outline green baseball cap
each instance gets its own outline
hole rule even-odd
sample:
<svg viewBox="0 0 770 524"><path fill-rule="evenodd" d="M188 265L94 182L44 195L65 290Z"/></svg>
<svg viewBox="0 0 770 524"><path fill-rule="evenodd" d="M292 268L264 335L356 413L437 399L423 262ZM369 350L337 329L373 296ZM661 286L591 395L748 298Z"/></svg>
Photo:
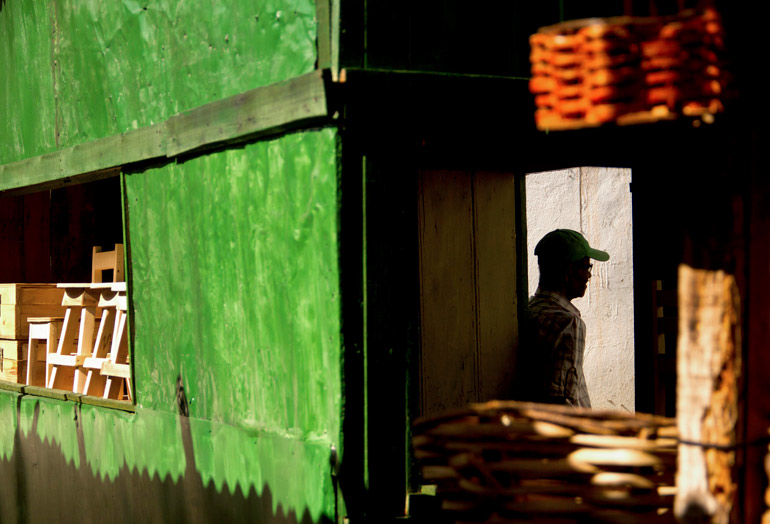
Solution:
<svg viewBox="0 0 770 524"><path fill-rule="evenodd" d="M600 261L607 261L610 257L607 252L592 248L582 234L576 231L567 229L557 229L545 235L536 246L535 253L540 259L561 260L571 263L586 257Z"/></svg>

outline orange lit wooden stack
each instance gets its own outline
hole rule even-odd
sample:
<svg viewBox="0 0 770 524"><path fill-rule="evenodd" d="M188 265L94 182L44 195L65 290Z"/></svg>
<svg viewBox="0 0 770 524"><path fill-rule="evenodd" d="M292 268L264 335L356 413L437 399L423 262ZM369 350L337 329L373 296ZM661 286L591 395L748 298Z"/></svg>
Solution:
<svg viewBox="0 0 770 524"><path fill-rule="evenodd" d="M535 96L535 122L540 130L557 130L596 126L612 122L620 125L676 118L680 116L697 117L710 124L713 115L724 110L723 103L727 79L724 69L724 48L722 24L716 10L708 9L701 11L686 11L672 17L640 18L625 17L577 20L542 28L530 38L532 76L529 89Z"/></svg>
<svg viewBox="0 0 770 524"><path fill-rule="evenodd" d="M445 517L455 522L622 523L675 523L673 512L678 435L675 420L643 414L632 414L510 401L493 401L470 406L461 411L416 421L413 430L413 447L422 467L423 483L436 485Z"/></svg>

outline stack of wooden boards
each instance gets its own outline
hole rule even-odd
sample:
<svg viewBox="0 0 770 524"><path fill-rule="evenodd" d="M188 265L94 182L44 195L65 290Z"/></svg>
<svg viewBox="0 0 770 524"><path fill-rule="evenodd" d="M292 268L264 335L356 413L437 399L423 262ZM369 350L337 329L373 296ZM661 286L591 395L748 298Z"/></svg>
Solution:
<svg viewBox="0 0 770 524"><path fill-rule="evenodd" d="M723 111L728 77L725 71L724 34L720 17L716 11L710 8L702 11L689 10L670 17L640 18L628 17L576 20L542 28L530 38L532 76L529 89L535 96L535 120L539 130L573 129L596 126L612 122L620 125L671 119L684 115L710 123L714 114Z"/></svg>
<svg viewBox="0 0 770 524"><path fill-rule="evenodd" d="M9 283L0 285L0 353L0 379L16 383L26 383L26 366L29 329L28 318L44 316L64 316L65 309L62 305L64 290L56 288L56 284Z"/></svg>
<svg viewBox="0 0 770 524"><path fill-rule="evenodd" d="M674 522L673 507L678 438L675 419L639 414L630 414L512 401L495 401L470 406L462 411L416 421L413 430L413 444L416 458L420 461L424 483L436 485L445 516L456 522L524 522L555 523L580 522L655 523Z"/></svg>

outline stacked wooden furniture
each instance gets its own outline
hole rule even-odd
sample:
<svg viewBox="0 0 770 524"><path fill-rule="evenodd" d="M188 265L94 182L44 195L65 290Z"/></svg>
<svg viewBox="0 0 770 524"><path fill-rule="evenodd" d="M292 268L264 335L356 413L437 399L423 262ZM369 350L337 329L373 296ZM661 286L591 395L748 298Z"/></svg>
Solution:
<svg viewBox="0 0 770 524"><path fill-rule="evenodd" d="M62 305L66 307L64 319L49 318L47 322L56 323L61 322L61 329L56 352L47 353L47 363L48 369L46 387L56 389L67 390L82 393L85 384L86 374L82 369L84 359L92 354L95 329L97 322L97 307L99 300L100 292L90 288L90 284L60 285L58 286L64 290ZM47 319L35 319L41 323L45 323Z"/></svg>
<svg viewBox="0 0 770 524"><path fill-rule="evenodd" d="M92 353L90 357L86 357L82 365L83 371L87 374L85 385L82 392L88 395L101 395L105 398L122 399L127 396L131 400L130 369L127 340L127 299L125 281L104 286L99 299L99 306L103 311Z"/></svg>
<svg viewBox="0 0 770 524"><path fill-rule="evenodd" d="M62 303L66 310L63 320L54 318L48 319L52 324L61 321L60 335L56 351L47 353L46 384L48 388L71 390L78 393L121 399L126 395L130 396L127 343L126 338L126 287L123 278L123 246L117 243L113 251L103 252L99 246L94 248L92 262L92 282L79 284L57 284L64 292ZM114 282L103 283L102 271L111 271Z"/></svg>
<svg viewBox="0 0 770 524"><path fill-rule="evenodd" d="M574 129L612 123L620 125L671 119L682 116L698 118L697 123L713 121L713 115L723 111L729 76L725 72L724 35L720 17L714 9L699 11L690 10L671 17L640 18L628 17L576 20L542 28L530 38L532 76L529 89L535 96L535 119L537 127L542 130Z"/></svg>
<svg viewBox="0 0 770 524"><path fill-rule="evenodd" d="M28 319L43 315L50 316L63 316L65 309L61 306L63 291L56 288L55 284L9 283L0 285L0 379L17 383L26 383L27 373L27 361L29 326ZM44 363L45 356L41 355Z"/></svg>
<svg viewBox="0 0 770 524"><path fill-rule="evenodd" d="M672 511L678 442L676 420L648 415L595 411L570 407L508 401L493 401L441 416L416 421L413 430L413 444L416 458L420 461L424 483L436 485L446 517L457 522L583 522L652 523L675 522Z"/></svg>

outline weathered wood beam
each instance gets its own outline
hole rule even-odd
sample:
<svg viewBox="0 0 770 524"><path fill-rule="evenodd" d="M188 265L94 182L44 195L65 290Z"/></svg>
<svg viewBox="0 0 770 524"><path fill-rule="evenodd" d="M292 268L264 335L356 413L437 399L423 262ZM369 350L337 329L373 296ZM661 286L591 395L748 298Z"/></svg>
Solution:
<svg viewBox="0 0 770 524"><path fill-rule="evenodd" d="M38 397L42 397L65 401L71 401L77 403L110 408L128 412L135 412L135 407L133 403L129 401L110 399L105 399L100 397L84 395L77 393L15 383L0 381L0 390L13 392L22 395L29 395Z"/></svg>
<svg viewBox="0 0 770 524"><path fill-rule="evenodd" d="M677 417L680 439L675 513L680 522L725 524L729 522L737 489L734 477L736 426L738 418L738 380L741 368L740 301L738 290L734 277L721 271L700 270L681 265L679 271L679 324L677 366Z"/></svg>
<svg viewBox="0 0 770 524"><path fill-rule="evenodd" d="M331 17L330 0L316 0L317 45L317 68L322 69L326 69L331 67Z"/></svg>
<svg viewBox="0 0 770 524"><path fill-rule="evenodd" d="M178 155L224 144L249 140L323 122L329 114L327 103L327 74L320 69L310 73L281 82L258 88L178 114L161 123L81 144L39 156L0 166L0 195L4 196L56 188L72 183L80 183L115 175L123 166L147 160L172 158Z"/></svg>

